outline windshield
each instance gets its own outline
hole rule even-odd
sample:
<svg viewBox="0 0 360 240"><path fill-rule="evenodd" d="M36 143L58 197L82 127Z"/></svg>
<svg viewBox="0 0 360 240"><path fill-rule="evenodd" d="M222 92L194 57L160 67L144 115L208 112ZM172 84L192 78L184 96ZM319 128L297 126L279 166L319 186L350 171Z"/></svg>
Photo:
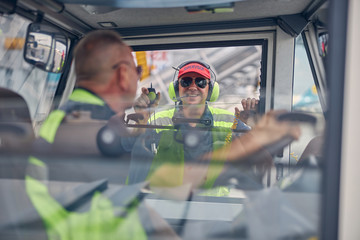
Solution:
<svg viewBox="0 0 360 240"><path fill-rule="evenodd" d="M261 46L253 46L226 47L218 48L207 48L158 51L136 52L135 55L139 65L146 63L139 87L152 87L159 91L163 97L160 101L160 105L168 105L173 108L174 102L169 96L168 91L169 84L175 81L176 75L175 69L183 62L191 60L206 61L211 67L213 71L214 79L219 84L220 92L218 100L208 104L232 111L242 99L253 98L259 99L260 91L260 64L262 51ZM140 62L145 56L146 62Z"/></svg>
<svg viewBox="0 0 360 240"><path fill-rule="evenodd" d="M290 100L288 110L272 109L275 100L274 88L280 88L274 76L281 77L281 69L275 74L273 46L253 34L244 41L215 42L213 47L204 47L199 44L192 48L140 51L131 51L113 31L100 31L87 34L74 49L75 59L68 68L76 74L75 89L69 77L70 96L56 109L49 111L61 74L47 73L23 62L22 47L12 44L4 50L0 72L4 75L1 86L25 98L34 125L38 126L37 137L30 136L18 119L1 116L1 130L5 133L0 140L1 175L0 186L1 193L6 193L1 203L5 212L0 218L0 230L11 237L45 239L163 239L311 239L319 236L321 178L323 121L318 119L322 112L318 103L305 101L307 92L315 84L304 52L295 52L295 76L289 82L294 82L293 89L285 89L282 97ZM27 21L15 15L0 18L4 41L10 38L23 39L26 33ZM4 110L10 102L8 98L5 102ZM298 83L305 75L306 81ZM302 41L297 39L296 48ZM26 151L18 152L23 146Z"/></svg>

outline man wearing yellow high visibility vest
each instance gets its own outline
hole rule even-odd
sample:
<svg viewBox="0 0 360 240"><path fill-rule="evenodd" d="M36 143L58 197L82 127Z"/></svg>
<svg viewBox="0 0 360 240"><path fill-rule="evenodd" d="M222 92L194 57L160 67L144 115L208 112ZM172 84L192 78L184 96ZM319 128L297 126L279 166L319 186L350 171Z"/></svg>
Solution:
<svg viewBox="0 0 360 240"><path fill-rule="evenodd" d="M143 181L150 178L152 174L161 167L168 169L167 176L160 184L166 186L175 186L183 184L191 178L191 171L186 167L186 163L198 163L200 157L207 153L215 150L231 142L232 134L232 129L248 131L251 128L238 118L234 119L234 114L229 111L209 106L207 102L212 102L216 101L219 95L219 87L214 73L208 64L200 61L186 61L176 68L177 77L174 82L169 85L169 95L176 103L174 108L158 112L149 119L149 124L173 127L176 129L156 129L138 140L137 144L133 147L133 156L130 168L128 183L134 183ZM215 169L210 166L202 165L204 177L203 187L208 189L212 187L217 177L222 171L222 167L218 165ZM137 100L135 104L135 109L139 112L150 104L151 93L146 88L142 88L142 94ZM242 102L245 110L254 109L258 101L254 99L249 99ZM216 195L225 195L229 192L224 188L216 192ZM196 131L200 128L204 131ZM238 114L240 110L236 108ZM152 178L152 183L154 183L154 178ZM142 147L146 146L145 151Z"/></svg>
<svg viewBox="0 0 360 240"><path fill-rule="evenodd" d="M251 131L233 139L232 129L247 131L251 129L245 124L247 117L241 117L239 109L235 107L235 115L227 110L211 107L206 103L216 101L219 95L219 87L215 79L215 75L208 64L200 61L187 61L177 67L174 80L169 87L169 95L176 103L174 108L158 112L149 118L149 125L156 125L154 130L150 131L138 138L133 148L128 180L130 184L148 180L153 187L174 187L189 184L194 188L201 188L207 190L202 194L210 196L224 196L229 194L229 188L222 186L215 187L216 181L224 169L224 163L228 161L236 161L259 150L266 145L276 141L289 134L296 140L300 134L298 127L288 123L280 123L276 120L274 112L268 112ZM148 89L142 87L142 93L135 103L135 110L145 115L148 114L148 110L143 111L149 106L153 107L150 100L151 94ZM258 102L254 99L243 99L242 103L244 110L254 110Z"/></svg>
<svg viewBox="0 0 360 240"><path fill-rule="evenodd" d="M98 152L96 140L97 133L106 123L110 118L124 115L126 109L132 106L136 94L137 84L141 71L134 62L130 47L125 44L116 32L103 30L88 33L77 45L75 51L75 57L76 87L69 99L60 109L52 112L44 123L39 133L40 137L35 144L35 151L29 159L29 164L25 181L27 194L42 220L47 234L48 239L147 239L147 235L141 221L139 205L136 199L127 209L117 205L108 198L97 192L90 196L91 200L90 208L84 212L70 211L53 198L46 183L48 170L45 159L41 159L43 152L56 155L57 152L74 153L85 153L90 154ZM119 145L120 151L126 152L126 146ZM66 130L69 124L70 128ZM81 175L81 169L78 170Z"/></svg>

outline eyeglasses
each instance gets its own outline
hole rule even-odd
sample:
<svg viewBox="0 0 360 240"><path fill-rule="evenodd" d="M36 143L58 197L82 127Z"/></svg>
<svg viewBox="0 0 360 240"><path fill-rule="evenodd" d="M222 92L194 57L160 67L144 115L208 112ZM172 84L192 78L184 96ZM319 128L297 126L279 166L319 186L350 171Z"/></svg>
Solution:
<svg viewBox="0 0 360 240"><path fill-rule="evenodd" d="M195 79L195 83L197 87L202 88L202 89L205 88L208 82L207 79L200 77L196 77ZM189 87L192 83L194 78L190 77L183 77L182 79L181 77L180 83L183 88L185 88Z"/></svg>
<svg viewBox="0 0 360 240"><path fill-rule="evenodd" d="M118 62L112 66L112 69L114 69L118 68L121 64L125 64L131 67L131 64L127 61L120 61ZM136 65L135 70L138 76L141 76L142 72L142 68L141 66L137 66Z"/></svg>

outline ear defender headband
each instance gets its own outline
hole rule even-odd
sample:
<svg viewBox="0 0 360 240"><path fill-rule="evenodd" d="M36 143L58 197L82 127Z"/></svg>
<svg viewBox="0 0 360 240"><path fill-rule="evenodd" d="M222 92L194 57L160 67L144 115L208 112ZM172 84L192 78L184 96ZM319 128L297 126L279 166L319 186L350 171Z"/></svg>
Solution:
<svg viewBox="0 0 360 240"><path fill-rule="evenodd" d="M210 80L208 94L206 101L208 101L213 102L217 100L219 96L219 86L217 82L216 81L216 76L214 72L212 70L209 65L201 61L195 60L193 61L187 61L181 64L177 67L173 67L175 70L174 78L172 83L170 83L168 90L169 97L175 102L179 102L179 81L178 76L180 76L188 72L195 72L199 73ZM189 65L188 69L185 67ZM204 67L205 69L202 68Z"/></svg>

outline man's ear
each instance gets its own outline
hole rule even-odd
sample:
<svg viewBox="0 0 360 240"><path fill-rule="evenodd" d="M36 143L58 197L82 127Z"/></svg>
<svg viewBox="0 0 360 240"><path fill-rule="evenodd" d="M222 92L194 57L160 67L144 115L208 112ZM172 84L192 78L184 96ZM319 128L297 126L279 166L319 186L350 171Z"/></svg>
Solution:
<svg viewBox="0 0 360 240"><path fill-rule="evenodd" d="M127 91L129 87L128 81L129 79L128 69L127 66L123 65L122 65L118 67L116 71L116 78L118 87L123 91Z"/></svg>

